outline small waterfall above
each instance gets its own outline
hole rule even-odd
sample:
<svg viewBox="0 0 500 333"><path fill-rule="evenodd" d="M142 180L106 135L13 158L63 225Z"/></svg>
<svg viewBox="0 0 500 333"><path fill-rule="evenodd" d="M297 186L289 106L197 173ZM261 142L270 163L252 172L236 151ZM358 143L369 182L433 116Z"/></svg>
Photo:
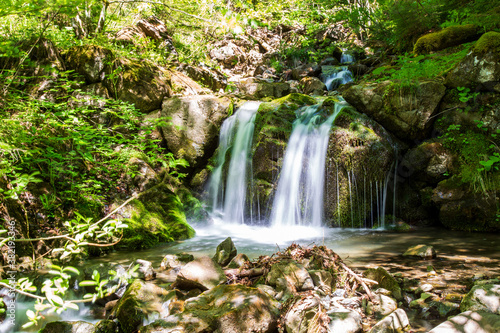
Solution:
<svg viewBox="0 0 500 333"><path fill-rule="evenodd" d="M334 113L328 117L318 111L320 104L300 108L297 112L297 119L294 123L292 132L286 150L271 213L271 226L299 226L306 225L316 227L321 226L323 221L323 200L325 169L325 157L328 144L330 129L335 119L345 104L336 102Z"/></svg>
<svg viewBox="0 0 500 333"><path fill-rule="evenodd" d="M251 148L254 131L255 116L261 102L250 101L243 104L232 116L225 120L221 128L217 158L217 165L213 170L209 183L208 190L213 215L222 218L225 223L244 223L245 213L245 207L248 184L252 168L251 161ZM230 153L230 161L226 161L226 155Z"/></svg>
<svg viewBox="0 0 500 333"><path fill-rule="evenodd" d="M322 71L322 79L326 86L328 91L334 90L343 84L353 81L352 74L347 65L341 66L323 66ZM344 52L341 56L341 64L349 64L354 62L355 58L351 54Z"/></svg>

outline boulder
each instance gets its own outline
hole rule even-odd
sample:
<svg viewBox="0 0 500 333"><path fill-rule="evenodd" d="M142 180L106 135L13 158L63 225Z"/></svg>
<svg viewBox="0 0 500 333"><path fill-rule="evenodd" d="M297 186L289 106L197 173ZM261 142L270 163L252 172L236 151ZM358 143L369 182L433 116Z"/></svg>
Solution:
<svg viewBox="0 0 500 333"><path fill-rule="evenodd" d="M222 73L215 69L204 65L201 65L196 67L184 64L179 68L183 71L192 79L203 84L204 86L208 87L213 91L219 92L218 91L226 89L227 85L227 78Z"/></svg>
<svg viewBox="0 0 500 333"><path fill-rule="evenodd" d="M153 269L153 264L149 261L144 260L140 259L138 259L130 266L133 267L137 265L139 266L136 272L138 273L138 274L137 278L139 278L146 281L152 280L156 278L156 273Z"/></svg>
<svg viewBox="0 0 500 333"><path fill-rule="evenodd" d="M69 101L69 105L73 107L80 107L87 106L94 109L103 109L106 105L106 100L110 98L109 92L105 86L100 81L99 83L95 83L84 86L74 91L71 96L72 97ZM105 124L107 119L105 115L100 114L95 116L100 124Z"/></svg>
<svg viewBox="0 0 500 333"><path fill-rule="evenodd" d="M166 141L169 150L174 154L175 158L183 158L189 163L190 167L195 168L207 161L210 156L212 156L217 146L217 139L219 134L220 126L230 110L231 102L228 98L220 98L209 95L197 95L199 96L175 97L163 100L161 116L171 118L172 125L160 127Z"/></svg>
<svg viewBox="0 0 500 333"><path fill-rule="evenodd" d="M399 285L393 276L387 272L384 268L380 267L376 268L370 268L363 272L363 276L367 278L378 282L378 287L386 289L392 292L392 295L398 300L402 300L402 294L401 289Z"/></svg>
<svg viewBox="0 0 500 333"><path fill-rule="evenodd" d="M423 54L441 50L447 48L476 40L479 36L479 32L480 28L478 26L471 24L465 25L451 26L439 31L427 34L419 38L415 44L413 50L414 53L419 54Z"/></svg>
<svg viewBox="0 0 500 333"><path fill-rule="evenodd" d="M491 31L482 35L480 39L473 46L471 52L460 61L448 74L445 81L446 86L451 88L462 87L468 87L474 89L478 88L484 90L500 92L500 61L500 32Z"/></svg>
<svg viewBox="0 0 500 333"><path fill-rule="evenodd" d="M410 328L409 320L405 311L401 309L398 309L383 319L373 326L369 333L386 333L406 331Z"/></svg>
<svg viewBox="0 0 500 333"><path fill-rule="evenodd" d="M500 316L498 315L483 311L467 311L451 318L429 331L429 333L493 333L500 332Z"/></svg>
<svg viewBox="0 0 500 333"><path fill-rule="evenodd" d="M321 316L326 317L324 307L320 306L320 301L317 297L309 296L294 303L292 307L287 311L285 319L285 328L287 333L305 333L315 331L317 331L323 318Z"/></svg>
<svg viewBox="0 0 500 333"><path fill-rule="evenodd" d="M460 309L462 312L469 311L485 311L500 315L500 284L485 284L483 285L475 285L467 294L462 300L460 305Z"/></svg>
<svg viewBox="0 0 500 333"><path fill-rule="evenodd" d="M119 328L118 323L112 320L107 319L99 321L95 325L95 333L114 333L119 331Z"/></svg>
<svg viewBox="0 0 500 333"><path fill-rule="evenodd" d="M46 324L44 328L43 328L38 332L43 333L95 333L96 331L95 326L90 323L82 321L55 321Z"/></svg>
<svg viewBox="0 0 500 333"><path fill-rule="evenodd" d="M271 82L261 79L251 77L242 79L237 82L237 86L246 99L257 100L262 99L268 97L275 98L279 98L288 95L290 92L290 85L285 82Z"/></svg>
<svg viewBox="0 0 500 333"><path fill-rule="evenodd" d="M165 255L160 265L160 269L165 270L173 269L176 270L180 270L180 268L189 262L193 261L194 260L194 256L190 254L186 253L176 253L178 254L169 255Z"/></svg>
<svg viewBox="0 0 500 333"><path fill-rule="evenodd" d="M377 294L374 296L375 302L368 302L366 309L366 314L373 315L377 318L382 318L394 312L397 308L397 302L392 298L382 294Z"/></svg>
<svg viewBox="0 0 500 333"><path fill-rule="evenodd" d="M308 64L304 64L293 69L291 74L292 78L292 79L300 81L302 79L306 77L318 76L321 72L321 68L318 64L314 63L310 63Z"/></svg>
<svg viewBox="0 0 500 333"><path fill-rule="evenodd" d="M217 44L210 52L210 57L220 63L223 67L227 68L231 68L235 67L238 63L244 63L246 60L245 51L230 41L224 41Z"/></svg>
<svg viewBox="0 0 500 333"><path fill-rule="evenodd" d="M215 256L211 259L213 260L223 267L229 264L229 263L237 254L237 250L235 246L230 237L228 237L222 242L217 246Z"/></svg>
<svg viewBox="0 0 500 333"><path fill-rule="evenodd" d="M212 92L208 89L203 87L189 76L182 72L173 70L171 73L172 92L174 96L187 96L208 94Z"/></svg>
<svg viewBox="0 0 500 333"><path fill-rule="evenodd" d="M291 286L295 291L301 291L310 290L314 288L314 284L312 279L308 272L304 267L304 266L292 260L283 260L278 263L273 264L266 278L266 283L272 286L276 286L278 282L278 279L282 278L286 280L287 285Z"/></svg>
<svg viewBox="0 0 500 333"><path fill-rule="evenodd" d="M151 283L136 279L128 286L124 294L119 300L111 313L110 318L117 318L122 332L131 332L136 331L151 314L155 313L164 316L168 314L166 309L162 306L164 302L175 295L175 292L170 292Z"/></svg>
<svg viewBox="0 0 500 333"><path fill-rule="evenodd" d="M244 254L240 253L241 254L237 254L230 262L227 266L229 267L227 268L239 268L245 265L249 260L248 256Z"/></svg>
<svg viewBox="0 0 500 333"><path fill-rule="evenodd" d="M418 257L422 259L432 259L436 257L436 252L433 246L423 245L425 244L421 244L413 246L412 246L407 249L403 255L403 256L414 257Z"/></svg>
<svg viewBox="0 0 500 333"><path fill-rule="evenodd" d="M91 45L87 45L83 46L76 46L69 49L64 55L66 65L68 69L73 69L76 73L82 75L87 84L97 83L103 81L107 75L109 75L113 69L112 64L114 57L111 50L106 49L99 46Z"/></svg>
<svg viewBox="0 0 500 333"><path fill-rule="evenodd" d="M356 311L351 311L339 312L329 312L328 315L330 317L330 321L328 325L328 333L334 333L338 332L347 333L355 333L362 332L362 318L360 314Z"/></svg>
<svg viewBox="0 0 500 333"><path fill-rule="evenodd" d="M347 102L356 108L357 110L370 116L392 133L404 140L412 140L423 139L427 137L434 121L433 117L445 92L446 88L441 82L428 80L426 81L415 81L413 89L404 89L396 82L386 81L378 83L365 83L351 86L343 91L343 96Z"/></svg>
<svg viewBox="0 0 500 333"><path fill-rule="evenodd" d="M300 84L302 88L304 94L313 95L323 95L323 94L326 89L326 85L319 79L315 77L305 77L300 80Z"/></svg>
<svg viewBox="0 0 500 333"><path fill-rule="evenodd" d="M227 280L226 276L220 266L209 257L207 256L203 256L192 261L183 266L179 272L175 284L177 288L189 290L192 289L208 290L226 282Z"/></svg>

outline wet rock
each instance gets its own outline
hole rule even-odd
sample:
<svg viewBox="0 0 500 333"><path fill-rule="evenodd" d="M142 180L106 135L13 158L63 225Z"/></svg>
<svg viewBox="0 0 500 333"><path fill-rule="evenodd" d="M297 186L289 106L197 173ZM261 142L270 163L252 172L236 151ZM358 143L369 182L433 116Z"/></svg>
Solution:
<svg viewBox="0 0 500 333"><path fill-rule="evenodd" d="M282 262L276 263L271 266L271 269L266 278L266 282L272 286L276 286L279 278L285 279L286 283L291 286L294 290L301 291L310 290L314 288L314 284L312 279L307 270L300 264L292 260L283 260Z"/></svg>
<svg viewBox="0 0 500 333"><path fill-rule="evenodd" d="M418 39L414 46L413 52L417 54L423 54L441 50L447 48L476 40L479 36L479 27L472 24L464 25L451 26L437 32L430 33L423 36Z"/></svg>
<svg viewBox="0 0 500 333"><path fill-rule="evenodd" d="M321 67L324 66L338 66L340 63L338 59L334 57L327 57L319 64Z"/></svg>
<svg viewBox="0 0 500 333"><path fill-rule="evenodd" d="M478 89L500 92L500 61L500 32L491 31L482 35L480 39L475 43L470 53L450 71L446 78L445 83L448 87L454 88L459 87L480 88Z"/></svg>
<svg viewBox="0 0 500 333"><path fill-rule="evenodd" d="M483 285L475 285L463 299L460 305L460 309L462 312L467 311L485 311L493 313L500 315L500 284L485 284Z"/></svg>
<svg viewBox="0 0 500 333"><path fill-rule="evenodd" d="M228 112L231 105L231 100L224 98L219 98L209 95L199 95L201 96L176 97L163 100L161 116L166 117L170 117L173 126L166 126L161 128L169 150L173 153L176 158L182 158L186 160L192 168L196 168L210 157L217 147L217 141L220 127Z"/></svg>
<svg viewBox="0 0 500 333"><path fill-rule="evenodd" d="M304 93L310 95L323 95L323 94L326 89L326 85L319 79L315 77L304 77L304 78L300 80L300 84Z"/></svg>
<svg viewBox="0 0 500 333"><path fill-rule="evenodd" d="M332 290L332 286L334 285L334 280L333 275L329 272L322 270L312 270L308 271L312 279L315 286L316 287L326 294L330 294Z"/></svg>
<svg viewBox="0 0 500 333"><path fill-rule="evenodd" d="M415 89L407 90L400 88L397 84L390 81L385 81L378 83L369 83L351 86L343 91L343 96L348 103L352 105L358 110L372 117L383 126L400 138L404 140L411 140L424 139L428 134L432 126L434 120L433 116L438 107L446 89L444 85L437 81L419 81L415 82Z"/></svg>
<svg viewBox="0 0 500 333"><path fill-rule="evenodd" d="M247 255L243 254L239 253L241 254L238 254L232 259L228 265L228 268L239 268L249 261L249 259Z"/></svg>
<svg viewBox="0 0 500 333"><path fill-rule="evenodd" d="M447 301L432 301L429 303L430 309L431 313L432 312L441 318L447 318L451 315L454 315L459 313L459 304Z"/></svg>
<svg viewBox="0 0 500 333"><path fill-rule="evenodd" d="M209 256L203 256L192 261L187 264L180 270L176 280L175 285L177 288L189 290L198 288L202 290L206 290L211 289L220 284L225 283L227 279L223 271L218 264L214 262Z"/></svg>
<svg viewBox="0 0 500 333"><path fill-rule="evenodd" d="M369 69L369 67L363 64L359 63L355 63L353 64L349 64L348 67L349 71L351 71L352 75L355 77L360 77L367 73Z"/></svg>
<svg viewBox="0 0 500 333"><path fill-rule="evenodd" d="M382 295L374 295L375 302L368 302L366 309L366 314L373 315L377 318L381 318L386 316L390 314L397 309L397 302L390 297L380 294Z"/></svg>
<svg viewBox="0 0 500 333"><path fill-rule="evenodd" d="M147 281L155 279L157 273L153 270L153 266L151 262L145 260L137 259L132 265L133 268L136 264L137 265L139 266L136 272L138 273L137 279L138 278Z"/></svg>
<svg viewBox="0 0 500 333"><path fill-rule="evenodd" d="M388 316L383 319L373 326L369 333L384 333L399 332L409 330L410 326L409 320L405 311L401 309L397 309L392 313Z"/></svg>
<svg viewBox="0 0 500 333"><path fill-rule="evenodd" d="M293 79L299 81L304 78L309 76L310 77L317 76L319 75L321 71L321 67L314 63L309 63L311 64L305 64L300 66L293 69L291 74L292 78Z"/></svg>
<svg viewBox="0 0 500 333"><path fill-rule="evenodd" d="M129 332L136 331L143 323L146 318L155 312L161 316L167 314L165 309L162 305L168 298L173 296L174 294L151 283L136 279L128 286L126 292L118 302L111 313L110 318L115 318L118 320L121 330L125 332Z"/></svg>
<svg viewBox="0 0 500 333"><path fill-rule="evenodd" d="M275 98L279 98L288 95L290 92L290 85L285 82L269 82L265 80L256 78L246 78L238 81L237 85L241 93L248 99L257 100L262 99L268 97Z"/></svg>
<svg viewBox="0 0 500 333"><path fill-rule="evenodd" d="M102 320L95 324L95 333L113 333L118 332L119 328L117 323L115 321L107 319L108 320Z"/></svg>
<svg viewBox="0 0 500 333"><path fill-rule="evenodd" d="M82 321L55 321L46 324L44 328L43 328L38 332L43 333L95 333L96 331L95 326L90 323Z"/></svg>
<svg viewBox="0 0 500 333"><path fill-rule="evenodd" d="M362 275L367 278L378 282L378 287L380 287L391 291L393 296L398 300L402 300L402 294L401 289L399 285L393 276L387 272L384 268L380 267L375 269L371 268L366 270Z"/></svg>
<svg viewBox="0 0 500 333"><path fill-rule="evenodd" d="M226 266L237 254L237 250L233 242L232 241L231 237L228 237L222 242L217 246L215 256L211 259L216 262L221 266Z"/></svg>
<svg viewBox="0 0 500 333"><path fill-rule="evenodd" d="M500 316L498 315L483 311L467 311L451 318L433 329L428 333L491 333L500 332Z"/></svg>
<svg viewBox="0 0 500 333"><path fill-rule="evenodd" d="M433 246L423 245L425 244L420 244L418 245L412 246L407 249L403 254L403 256L412 257L418 257L422 259L432 259L436 257L436 252Z"/></svg>
<svg viewBox="0 0 500 333"><path fill-rule="evenodd" d="M318 298L314 297L306 297L296 302L288 311L285 318L286 333L306 333L318 328L322 312L325 318L327 314L324 312L324 308L320 306L320 302Z"/></svg>
<svg viewBox="0 0 500 333"><path fill-rule="evenodd" d="M347 333L355 333L362 332L362 318L360 314L356 311L348 311L342 312L329 312L328 315L330 318L330 322L328 325L328 332L334 333L338 332Z"/></svg>
<svg viewBox="0 0 500 333"><path fill-rule="evenodd" d="M77 73L83 76L87 84L97 83L103 81L106 75L112 71L111 64L114 57L111 50L106 49L99 46L87 46L75 46L67 51L64 56L66 65L69 69L73 69Z"/></svg>
<svg viewBox="0 0 500 333"><path fill-rule="evenodd" d="M194 260L194 256L190 254L186 253L179 253L171 255L166 255L163 259L160 265L160 269L165 270L173 269L176 270L180 270L180 268L189 262Z"/></svg>

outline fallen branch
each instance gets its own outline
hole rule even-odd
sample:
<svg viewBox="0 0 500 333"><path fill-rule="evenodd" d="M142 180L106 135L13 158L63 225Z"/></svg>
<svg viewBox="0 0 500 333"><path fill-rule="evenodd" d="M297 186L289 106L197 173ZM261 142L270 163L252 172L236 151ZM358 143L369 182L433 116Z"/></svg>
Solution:
<svg viewBox="0 0 500 333"><path fill-rule="evenodd" d="M372 293L366 283L374 284L378 284L378 282L372 280L366 279L361 278L359 275L354 272L342 262L340 262L340 264L345 271L350 275L357 281L359 282L367 294L369 298L372 302L376 302Z"/></svg>

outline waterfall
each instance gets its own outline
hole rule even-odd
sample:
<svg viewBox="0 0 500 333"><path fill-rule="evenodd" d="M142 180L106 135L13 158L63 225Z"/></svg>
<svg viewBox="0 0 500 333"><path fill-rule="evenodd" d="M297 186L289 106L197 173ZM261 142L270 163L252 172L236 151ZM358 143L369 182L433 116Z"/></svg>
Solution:
<svg viewBox="0 0 500 333"><path fill-rule="evenodd" d="M348 66L322 66L322 78L329 92L337 88L341 85L353 81L352 73L348 68ZM348 64L354 62L354 57L350 54L344 52L341 56L341 64Z"/></svg>
<svg viewBox="0 0 500 333"><path fill-rule="evenodd" d="M209 196L212 206L212 216L221 217L226 223L244 223L245 211L245 207L248 179L252 169L250 154L254 131L254 124L256 115L260 102L245 102L232 116L225 120L221 128L217 158L217 164L212 173L208 187ZM229 151L231 158L227 167L226 156ZM223 172L227 169L227 175Z"/></svg>
<svg viewBox="0 0 500 333"><path fill-rule="evenodd" d="M316 227L321 226L323 217L323 202L325 163L326 153L329 137L330 129L336 117L345 105L344 103L336 103L334 113L327 117L318 112L319 104L298 109L298 117L294 123L292 132L286 150L271 213L271 226L297 226L306 225Z"/></svg>

